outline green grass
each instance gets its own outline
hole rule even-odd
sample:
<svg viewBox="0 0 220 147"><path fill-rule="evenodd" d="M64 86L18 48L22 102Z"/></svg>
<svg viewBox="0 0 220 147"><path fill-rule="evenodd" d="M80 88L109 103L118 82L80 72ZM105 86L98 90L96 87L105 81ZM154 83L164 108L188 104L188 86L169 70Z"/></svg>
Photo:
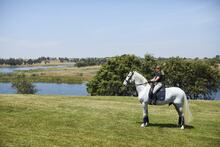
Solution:
<svg viewBox="0 0 220 147"><path fill-rule="evenodd" d="M150 127L140 128L142 117L142 109L136 98L126 97L78 97L56 96L22 95L15 95L0 95L0 146L40 146L44 147L57 146L128 146L183 146L207 146L211 147L216 146L220 146L220 101L190 101L190 107L193 114L194 120L191 125L184 130L180 130L176 125L178 116L173 106L168 107L167 105L161 106L149 106Z"/></svg>
<svg viewBox="0 0 220 147"><path fill-rule="evenodd" d="M16 76L19 74L23 74L27 77L25 78L33 82L39 82L58 83L82 83L82 82L91 80L95 75L100 68L100 66L92 66L77 68L79 67L71 67L67 66L69 67L60 68L56 68L40 69L35 70L19 71L12 73L6 74L0 73L0 82L10 82L16 79Z"/></svg>

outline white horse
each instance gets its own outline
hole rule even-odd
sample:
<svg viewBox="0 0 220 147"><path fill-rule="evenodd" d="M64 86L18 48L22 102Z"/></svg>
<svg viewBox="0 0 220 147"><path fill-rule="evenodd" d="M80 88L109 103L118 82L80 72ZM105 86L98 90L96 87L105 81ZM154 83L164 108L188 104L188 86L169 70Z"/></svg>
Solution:
<svg viewBox="0 0 220 147"><path fill-rule="evenodd" d="M179 117L178 125L182 128L180 129L184 129L184 125L189 123L192 119L192 115L189 109L188 103L185 92L181 89L177 87L169 87L171 88L166 88L165 99L164 101L158 101L157 100L156 105L161 105L168 104L172 103L175 107L178 113ZM134 82L136 87L137 93L138 91L138 96L139 100L142 105L143 109L143 122L141 125L141 127L146 127L149 123L148 113L149 95L148 97L149 93L151 87L146 78L137 72L136 71L130 72L129 73L123 83L125 86L129 83Z"/></svg>

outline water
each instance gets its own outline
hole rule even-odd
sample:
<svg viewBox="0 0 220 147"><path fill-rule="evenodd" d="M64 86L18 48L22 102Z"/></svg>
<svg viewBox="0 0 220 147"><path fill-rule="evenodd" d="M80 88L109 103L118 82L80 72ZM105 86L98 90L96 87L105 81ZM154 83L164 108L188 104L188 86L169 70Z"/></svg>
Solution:
<svg viewBox="0 0 220 147"><path fill-rule="evenodd" d="M43 69L54 68L62 68L66 66L64 65L56 65L54 66L40 66L26 67L0 67L0 73L11 73L16 71L31 70Z"/></svg>
<svg viewBox="0 0 220 147"><path fill-rule="evenodd" d="M11 94L16 93L16 90L11 87L12 84L10 83L0 83L0 93L3 94L1 93L6 94Z"/></svg>
<svg viewBox="0 0 220 147"><path fill-rule="evenodd" d="M35 87L36 85L37 93L35 94L46 95L61 95L78 96L85 96L89 95L86 89L86 84L66 84L48 83L34 83ZM16 90L11 87L11 83L0 83L0 93L5 94L12 94L16 93Z"/></svg>
<svg viewBox="0 0 220 147"><path fill-rule="evenodd" d="M213 98L216 100L220 100L220 89L217 91L218 92L213 94Z"/></svg>
<svg viewBox="0 0 220 147"><path fill-rule="evenodd" d="M80 96L84 96L89 95L87 92L86 88L86 84L66 84L48 83L34 83L35 87L36 85L37 93L35 94L50 95L63 95ZM55 66L43 66L25 67L6 67L0 68L0 73L11 73L16 71L27 70L45 69L52 68L62 68L68 66L66 65L59 65ZM11 83L0 83L0 93L7 94L12 94L16 93L16 91L15 89L11 87Z"/></svg>
<svg viewBox="0 0 220 147"><path fill-rule="evenodd" d="M86 89L87 88L85 83L83 84L66 84L48 83L34 83L38 91L37 90L37 94L46 95L61 95L78 96L85 96L89 95L89 94ZM16 90L11 87L11 83L0 83L0 93L5 94L15 94L16 92ZM213 98L216 100L220 100L220 90L219 88L218 92L213 94Z"/></svg>

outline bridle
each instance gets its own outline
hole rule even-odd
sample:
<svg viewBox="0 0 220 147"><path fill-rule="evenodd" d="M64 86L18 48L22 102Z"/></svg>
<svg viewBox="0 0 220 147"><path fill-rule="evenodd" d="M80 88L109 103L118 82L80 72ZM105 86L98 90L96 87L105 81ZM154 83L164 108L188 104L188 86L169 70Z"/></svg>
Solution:
<svg viewBox="0 0 220 147"><path fill-rule="evenodd" d="M130 72L132 73L129 77L128 75L128 79L126 79L126 81L128 84L134 74L134 72Z"/></svg>

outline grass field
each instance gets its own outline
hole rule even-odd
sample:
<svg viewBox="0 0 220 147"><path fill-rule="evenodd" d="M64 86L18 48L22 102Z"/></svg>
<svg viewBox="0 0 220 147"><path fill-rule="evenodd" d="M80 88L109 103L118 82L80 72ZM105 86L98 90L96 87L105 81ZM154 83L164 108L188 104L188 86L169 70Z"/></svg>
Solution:
<svg viewBox="0 0 220 147"><path fill-rule="evenodd" d="M150 127L140 128L142 117L142 109L136 98L126 97L77 97L55 96L23 95L6 95L0 94L0 146L40 146L44 147L57 146L128 146L154 146L182 146L197 146L220 147L220 101L190 101L190 107L193 114L194 120L191 125L184 130L180 130L176 125L178 117L173 106L168 107L168 105L160 106L149 106Z"/></svg>
<svg viewBox="0 0 220 147"><path fill-rule="evenodd" d="M14 72L16 73L4 74L0 74L0 82L9 82L16 78L17 75L23 73L26 77L28 79L32 81L33 82L40 82L59 83L82 83L82 82L91 80L95 75L100 68L100 66L94 66L80 67L80 68L72 66L66 66L68 67L60 68L55 68L57 67L52 68L37 70L20 71Z"/></svg>

